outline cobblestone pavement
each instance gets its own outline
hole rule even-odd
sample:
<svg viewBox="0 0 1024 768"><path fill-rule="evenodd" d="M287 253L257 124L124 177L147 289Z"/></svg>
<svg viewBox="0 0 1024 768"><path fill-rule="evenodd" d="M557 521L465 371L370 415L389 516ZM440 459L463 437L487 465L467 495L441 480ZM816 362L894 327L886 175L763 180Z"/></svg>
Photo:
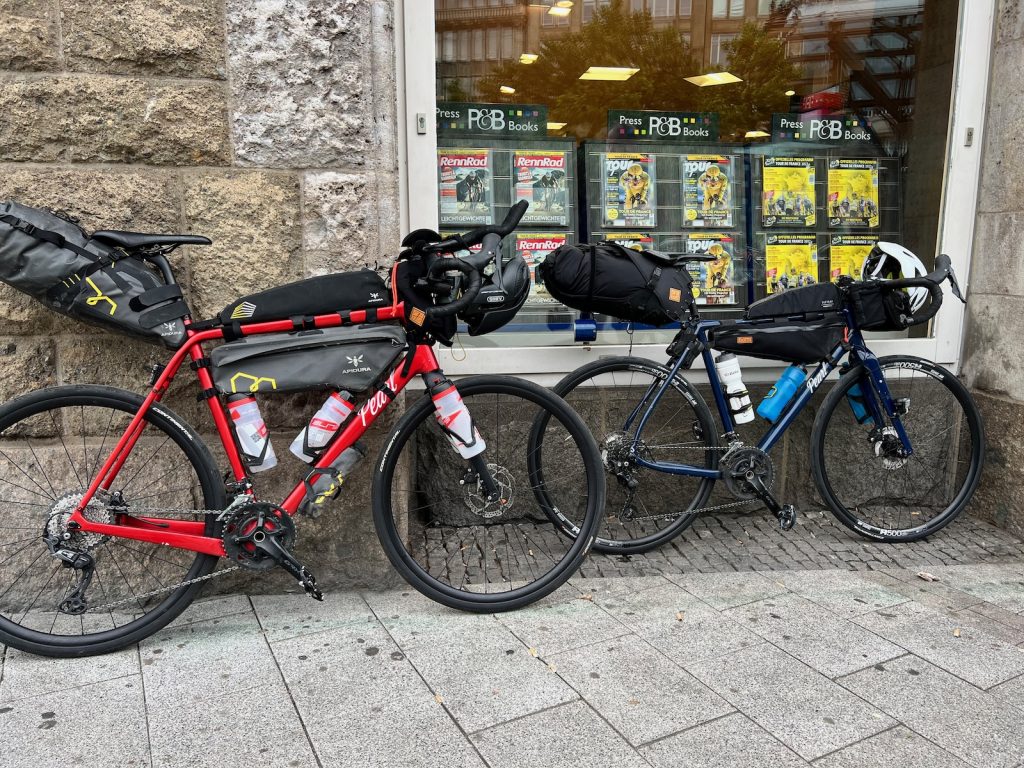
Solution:
<svg viewBox="0 0 1024 768"><path fill-rule="evenodd" d="M216 597L198 603L173 625L135 648L82 661L41 659L6 649L0 671L0 764L7 768L52 766L188 766L302 768L345 766L475 767L550 766L804 768L1014 768L1024 761L1024 561L999 554L1001 563L927 567L936 582L920 579L915 568L837 569L695 573L574 580L536 606L498 616L454 613L410 591L335 593L320 605L298 595Z"/></svg>

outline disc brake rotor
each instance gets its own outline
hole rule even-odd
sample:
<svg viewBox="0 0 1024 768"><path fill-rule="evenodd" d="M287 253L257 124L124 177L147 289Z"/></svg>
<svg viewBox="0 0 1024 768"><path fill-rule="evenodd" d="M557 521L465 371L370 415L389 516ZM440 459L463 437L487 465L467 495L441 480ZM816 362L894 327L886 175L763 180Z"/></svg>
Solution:
<svg viewBox="0 0 1024 768"><path fill-rule="evenodd" d="M898 470L907 464L909 457L902 455L902 443L895 428L889 426L882 430L881 438L874 442L874 452L876 457L880 458L883 468L890 471Z"/></svg>
<svg viewBox="0 0 1024 768"><path fill-rule="evenodd" d="M475 514L486 519L494 518L509 511L513 506L515 494L514 481L510 472L503 467L493 464L488 464L487 468L498 487L498 499L489 502L479 483L466 487L471 489L466 493L466 503L469 509Z"/></svg>

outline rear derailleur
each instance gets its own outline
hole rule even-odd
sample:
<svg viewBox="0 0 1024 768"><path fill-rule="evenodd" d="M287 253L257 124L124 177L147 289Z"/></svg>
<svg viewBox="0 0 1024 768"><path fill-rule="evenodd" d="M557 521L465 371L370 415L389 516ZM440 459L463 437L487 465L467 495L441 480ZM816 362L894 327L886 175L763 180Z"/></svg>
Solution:
<svg viewBox="0 0 1024 768"><path fill-rule="evenodd" d="M44 536L44 541L51 553L64 567L78 572L78 579L58 605L58 612L70 615L82 615L88 610L88 601L86 594L95 573L95 560L90 553L71 549L60 545L53 537Z"/></svg>
<svg viewBox="0 0 1024 768"><path fill-rule="evenodd" d="M222 537L227 557L235 564L248 570L263 572L279 565L295 578L309 596L319 601L323 601L323 592L318 588L315 576L290 553L295 541L295 529L293 520L287 512L274 504L259 502L242 504L225 517Z"/></svg>

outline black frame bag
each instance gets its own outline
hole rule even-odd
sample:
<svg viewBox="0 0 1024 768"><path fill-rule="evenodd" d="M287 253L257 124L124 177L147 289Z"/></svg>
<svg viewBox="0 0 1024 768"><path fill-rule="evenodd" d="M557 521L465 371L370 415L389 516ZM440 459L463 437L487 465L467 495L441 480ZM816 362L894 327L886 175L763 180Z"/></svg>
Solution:
<svg viewBox="0 0 1024 768"><path fill-rule="evenodd" d="M383 279L372 269L361 269L353 271L328 274L290 283L236 299L219 313L219 320L226 325L236 322L258 322L283 319L295 316L319 315L351 310L390 306L390 293Z"/></svg>
<svg viewBox="0 0 1024 768"><path fill-rule="evenodd" d="M658 326L681 320L693 303L691 278L684 265L658 259L651 253L632 250L613 243L563 245L551 252L538 267L544 285L550 295L567 306L584 312L603 314L629 321Z"/></svg>
<svg viewBox="0 0 1024 768"><path fill-rule="evenodd" d="M846 323L842 316L833 314L810 320L801 320L781 318L751 321L742 321L716 329L712 333L712 345L714 349L752 357L802 364L814 364L827 359L831 353L845 338Z"/></svg>

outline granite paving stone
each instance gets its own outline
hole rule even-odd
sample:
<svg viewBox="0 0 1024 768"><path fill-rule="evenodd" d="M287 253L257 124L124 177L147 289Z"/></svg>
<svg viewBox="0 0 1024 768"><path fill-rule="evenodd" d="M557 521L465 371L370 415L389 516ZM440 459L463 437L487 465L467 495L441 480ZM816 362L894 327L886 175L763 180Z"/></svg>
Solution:
<svg viewBox="0 0 1024 768"><path fill-rule="evenodd" d="M360 594L353 592L336 592L325 595L323 602L297 599L297 595L258 595L250 598L263 631L269 641L273 642L344 626L372 623L376 619Z"/></svg>
<svg viewBox="0 0 1024 768"><path fill-rule="evenodd" d="M705 768L800 768L810 765L772 735L740 713L734 713L643 747L640 752L654 768L691 768L696 765Z"/></svg>
<svg viewBox="0 0 1024 768"><path fill-rule="evenodd" d="M977 768L1010 768L1024 761L1024 734L1019 710L1011 709L998 699L920 658L908 655L892 662L856 673L839 681L844 687L883 710L919 734Z"/></svg>
<svg viewBox="0 0 1024 768"><path fill-rule="evenodd" d="M935 568L934 572L946 585L967 593L986 602L1013 612L1024 612L1024 572L1012 567L988 565L977 565L966 568L957 566Z"/></svg>
<svg viewBox="0 0 1024 768"><path fill-rule="evenodd" d="M806 570L776 574L773 578L787 589L808 599L834 613L846 616L853 616L907 601L908 597L895 590L867 579L861 575L835 570Z"/></svg>
<svg viewBox="0 0 1024 768"><path fill-rule="evenodd" d="M605 719L633 745L645 743L721 716L734 710L730 705L636 635L628 635L550 657L560 675Z"/></svg>
<svg viewBox="0 0 1024 768"><path fill-rule="evenodd" d="M968 764L904 726L900 726L884 732L827 756L815 762L815 768L862 768L866 766L897 766L901 768L969 768Z"/></svg>
<svg viewBox="0 0 1024 768"><path fill-rule="evenodd" d="M988 692L1000 701L1008 705L1016 708L1024 712L1024 675L1022 675L992 688Z"/></svg>
<svg viewBox="0 0 1024 768"><path fill-rule="evenodd" d="M592 599L578 598L564 602L539 606L530 606L516 611L499 614L497 620L529 646L535 648L543 658L565 651L627 634L629 630L625 625L594 603Z"/></svg>
<svg viewBox="0 0 1024 768"><path fill-rule="evenodd" d="M859 699L811 668L778 649L766 644L736 652L728 656L687 666L688 671L805 759L812 760L895 725L895 721L864 701Z"/></svg>
<svg viewBox="0 0 1024 768"><path fill-rule="evenodd" d="M673 575L669 579L718 610L735 607L760 600L785 591L784 586L771 577L752 572L744 573L691 574Z"/></svg>
<svg viewBox="0 0 1024 768"><path fill-rule="evenodd" d="M0 704L49 693L55 693L80 686L140 673L139 653L137 647L130 647L121 651L99 657L87 663L75 663L62 659L38 656L11 649L7 650L4 666L4 674L0 683Z"/></svg>

